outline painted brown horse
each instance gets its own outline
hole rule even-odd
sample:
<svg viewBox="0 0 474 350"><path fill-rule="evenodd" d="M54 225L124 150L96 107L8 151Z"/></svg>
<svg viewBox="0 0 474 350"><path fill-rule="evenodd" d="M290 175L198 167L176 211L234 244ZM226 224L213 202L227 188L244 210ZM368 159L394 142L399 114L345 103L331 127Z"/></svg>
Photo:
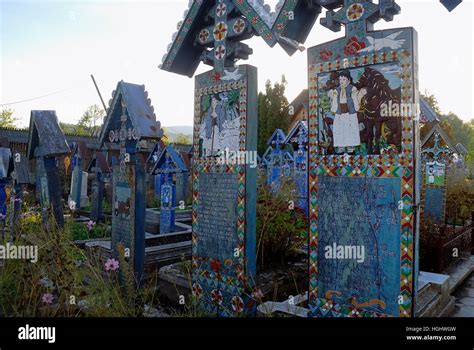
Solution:
<svg viewBox="0 0 474 350"><path fill-rule="evenodd" d="M365 126L365 130L361 134L361 139L367 143L367 148L368 154L380 154L380 143L382 135L382 129L384 125L390 130L386 140L388 144L395 145L399 153L401 150L401 135L402 121L401 116L382 116L381 112L384 107L397 104L400 106L401 98L401 89L391 89L388 80L377 70L366 67L361 77L354 85L359 90L364 88L368 91L363 100L363 109L358 113L359 119Z"/></svg>

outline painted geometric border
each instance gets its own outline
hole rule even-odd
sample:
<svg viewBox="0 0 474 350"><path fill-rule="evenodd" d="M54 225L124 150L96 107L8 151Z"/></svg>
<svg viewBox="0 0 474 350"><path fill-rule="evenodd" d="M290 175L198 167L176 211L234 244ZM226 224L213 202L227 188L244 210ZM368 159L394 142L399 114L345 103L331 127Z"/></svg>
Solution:
<svg viewBox="0 0 474 350"><path fill-rule="evenodd" d="M238 297L243 294L251 282L246 275L245 252L246 229L245 225L246 219L245 215L246 201L245 185L246 181L245 165L223 165L213 158L199 158L199 130L201 111L201 97L211 94L240 89L239 105L240 115L240 132L239 151L245 151L246 145L247 111L247 80L240 80L235 82L215 84L195 90L194 146L193 165L193 200L192 223L192 258L193 282L197 288L202 288L201 284L208 286L214 286L225 292ZM216 274L211 268L207 257L202 257L197 255L199 242L199 238L196 233L199 226L198 206L199 202L199 177L200 173L218 173L237 174L238 180L237 219L237 228L238 257L232 255L233 259L232 266L235 275ZM233 316L238 315L245 311L243 308L235 308ZM209 305L203 305L207 311L212 311L215 306Z"/></svg>
<svg viewBox="0 0 474 350"><path fill-rule="evenodd" d="M328 176L336 176L399 177L401 181L401 198L404 208L401 212L400 280L400 294L403 298L403 303L399 305L399 317L410 317L412 312L412 299L416 293L414 289L413 269L414 265L414 236L416 221L416 213L413 209L416 203L414 182L416 162L413 145L417 138L416 131L412 130L417 124L417 115L402 117L402 155L388 155L351 156L345 159L339 156L318 156L318 99L317 74L345 68L353 68L387 62L399 62L402 70L401 81L402 103L416 103L415 86L417 82L416 69L416 54L410 50L405 49L391 51L381 51L368 55L355 56L328 62L309 64L309 197L310 218L309 241L309 294L310 316L321 316L319 309L332 310L332 315L348 317L382 317L386 315L348 305L338 304L331 300L318 298L318 289L317 285L318 275L318 176L324 174Z"/></svg>

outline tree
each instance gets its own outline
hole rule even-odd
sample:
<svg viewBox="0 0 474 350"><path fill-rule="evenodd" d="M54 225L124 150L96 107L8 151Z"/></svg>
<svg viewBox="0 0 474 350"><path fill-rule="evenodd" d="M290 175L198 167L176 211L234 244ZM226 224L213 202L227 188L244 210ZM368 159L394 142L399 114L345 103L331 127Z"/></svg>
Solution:
<svg viewBox="0 0 474 350"><path fill-rule="evenodd" d="M13 128L16 126L15 123L17 120L17 118L14 118L13 115L14 111L12 109L8 108L3 108L0 114L0 127L7 128Z"/></svg>
<svg viewBox="0 0 474 350"><path fill-rule="evenodd" d="M191 141L192 137L191 136L180 133L173 138L173 143L178 144L187 145L189 145L193 142Z"/></svg>
<svg viewBox="0 0 474 350"><path fill-rule="evenodd" d="M103 110L97 105L95 104L87 108L87 109L79 121L78 125L79 129L84 129L85 133L92 134L97 129L101 127L96 125L104 115Z"/></svg>
<svg viewBox="0 0 474 350"><path fill-rule="evenodd" d="M258 152L261 156L265 152L267 147L266 144L268 140L278 127L286 132L289 125L288 109L289 105L287 98L285 96L285 91L287 83L285 76L282 76L281 82L275 82L273 86L269 80L266 82L265 93L259 93L258 98Z"/></svg>

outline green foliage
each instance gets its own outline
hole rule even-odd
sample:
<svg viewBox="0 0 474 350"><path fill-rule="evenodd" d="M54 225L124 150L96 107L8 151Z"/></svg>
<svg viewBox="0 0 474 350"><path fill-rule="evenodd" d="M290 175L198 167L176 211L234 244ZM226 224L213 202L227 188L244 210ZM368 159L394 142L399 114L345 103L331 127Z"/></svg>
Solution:
<svg viewBox="0 0 474 350"><path fill-rule="evenodd" d="M149 204L150 206L150 208L159 208L161 207L161 203L160 198L154 195L150 200Z"/></svg>
<svg viewBox="0 0 474 350"><path fill-rule="evenodd" d="M119 283L118 271L106 271L104 261L94 256L86 256L85 252L72 244L68 238L72 234L68 231L71 226L69 222L64 231L59 229L50 221L47 230L42 228L36 220L37 215L29 215L21 224L23 228L21 236L15 241L16 245L33 245L38 247L38 259L36 263L24 260L6 259L0 269L0 316L26 317L142 317L146 306L157 307L157 296L153 289L156 284L155 278L149 281L140 289L136 288L136 282L129 264L121 259L119 269L123 273L125 284ZM50 304L44 302L43 297L47 294L54 298Z"/></svg>
<svg viewBox="0 0 474 350"><path fill-rule="evenodd" d="M460 143L464 145L469 152L466 158L467 162L474 160L474 119L472 119L468 122L464 122L455 114L451 112L447 114L442 114L435 96L426 92L423 96L428 102L434 111L438 113L440 120L440 126L447 134L451 139L454 144ZM423 127L421 130L421 139L425 136L430 129Z"/></svg>
<svg viewBox="0 0 474 350"><path fill-rule="evenodd" d="M82 223L71 221L66 223L67 227L66 226L66 230L70 235L70 239L74 241L77 240L83 240L108 237L110 236L110 227L107 225L101 223L97 223L93 226L91 230L89 230L86 223Z"/></svg>
<svg viewBox="0 0 474 350"><path fill-rule="evenodd" d="M461 223L470 217L472 211L474 211L474 182L466 177L465 170L453 167L447 171L447 184L446 207L446 218L448 222L454 222L455 219Z"/></svg>
<svg viewBox="0 0 474 350"><path fill-rule="evenodd" d="M14 117L13 116L14 111L11 109L7 108L3 108L0 113L0 127L8 128L12 128L16 126L15 124L18 119Z"/></svg>
<svg viewBox="0 0 474 350"><path fill-rule="evenodd" d="M279 191L275 195L263 182L261 178L258 188L257 207L257 262L261 268L268 264L273 265L283 265L296 256L297 250L301 248L307 238L307 221L304 213L298 211L292 208L291 203L295 201L295 186L293 181L288 178L282 177Z"/></svg>
<svg viewBox="0 0 474 350"><path fill-rule="evenodd" d="M211 97L210 95L206 95L202 97L201 104L201 111L205 112L206 111L208 110L211 104Z"/></svg>
<svg viewBox="0 0 474 350"><path fill-rule="evenodd" d="M65 134L69 134L81 136L92 136L100 130L102 124L102 120L104 113L102 109L97 105L93 105L88 108L80 119L77 124L73 124L60 122L60 126Z"/></svg>
<svg viewBox="0 0 474 350"><path fill-rule="evenodd" d="M435 272L439 272L440 260L440 247L441 233L442 231L440 226L429 220L427 222L420 225L420 268L422 271Z"/></svg>
<svg viewBox="0 0 474 350"><path fill-rule="evenodd" d="M280 83L277 82L272 86L270 81L267 81L265 93L259 93L258 98L258 152L261 156L266 150L267 146L266 144L268 140L278 127L286 132L289 126L288 108L289 104L287 98L285 97L286 81L283 75Z"/></svg>
<svg viewBox="0 0 474 350"><path fill-rule="evenodd" d="M227 103L229 107L232 107L239 102L240 94L240 90L236 89L228 92L228 101Z"/></svg>
<svg viewBox="0 0 474 350"><path fill-rule="evenodd" d="M192 144L192 136L190 135L186 135L181 133L170 139L170 143L171 142L175 144L188 145Z"/></svg>

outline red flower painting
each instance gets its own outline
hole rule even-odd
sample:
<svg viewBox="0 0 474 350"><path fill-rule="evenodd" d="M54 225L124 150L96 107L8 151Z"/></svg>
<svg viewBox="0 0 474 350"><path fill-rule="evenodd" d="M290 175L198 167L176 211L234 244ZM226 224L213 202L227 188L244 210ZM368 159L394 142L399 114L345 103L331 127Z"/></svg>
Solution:
<svg viewBox="0 0 474 350"><path fill-rule="evenodd" d="M354 36L349 39L349 40L344 48L344 51L345 55L357 55L360 50L366 47L366 45L364 42L360 41L355 37Z"/></svg>
<svg viewBox="0 0 474 350"><path fill-rule="evenodd" d="M334 54L330 51L321 51L320 54L320 59L324 61L331 59L329 58Z"/></svg>
<svg viewBox="0 0 474 350"><path fill-rule="evenodd" d="M221 74L217 72L213 74L212 73L212 77L213 81L217 81L216 82L221 80Z"/></svg>
<svg viewBox="0 0 474 350"><path fill-rule="evenodd" d="M212 261L211 259L210 265L211 269L216 273L219 273L221 268L222 264L219 260L215 259L213 259Z"/></svg>

